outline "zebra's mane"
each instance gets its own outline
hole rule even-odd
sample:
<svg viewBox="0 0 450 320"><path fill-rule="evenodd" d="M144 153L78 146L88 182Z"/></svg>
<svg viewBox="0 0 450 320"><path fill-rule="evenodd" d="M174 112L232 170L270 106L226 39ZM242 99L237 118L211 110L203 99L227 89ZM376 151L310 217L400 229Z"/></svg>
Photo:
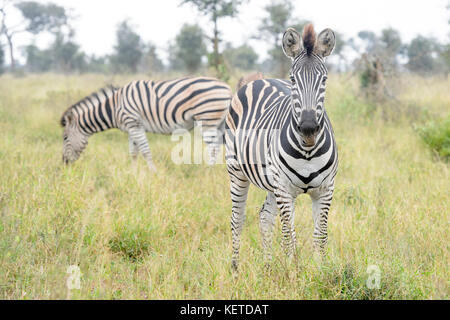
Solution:
<svg viewBox="0 0 450 320"><path fill-rule="evenodd" d="M312 24L309 24L304 28L302 38L304 47L308 56L312 54L314 51L316 43L316 34L314 28Z"/></svg>
<svg viewBox="0 0 450 320"><path fill-rule="evenodd" d="M67 109L63 114L60 120L60 124L63 128L66 124L66 120L65 119L72 111L74 109L87 100L90 99L94 98L100 100L99 97L99 92L101 92L105 93L108 97L115 92L118 88L112 85L106 85L108 86L102 88L77 102Z"/></svg>

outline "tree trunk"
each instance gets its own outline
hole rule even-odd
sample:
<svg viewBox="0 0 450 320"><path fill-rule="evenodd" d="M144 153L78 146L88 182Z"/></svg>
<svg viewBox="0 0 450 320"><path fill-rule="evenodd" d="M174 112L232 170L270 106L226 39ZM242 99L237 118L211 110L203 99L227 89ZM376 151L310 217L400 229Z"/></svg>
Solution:
<svg viewBox="0 0 450 320"><path fill-rule="evenodd" d="M10 57L11 63L11 71L14 71L15 69L15 65L14 50L12 40L12 35L6 35L7 40L9 48Z"/></svg>
<svg viewBox="0 0 450 320"><path fill-rule="evenodd" d="M217 20L217 16L215 12L213 14L214 26L214 30L213 49L213 64L217 72L219 71L219 51L218 46L219 38L218 40L219 34Z"/></svg>

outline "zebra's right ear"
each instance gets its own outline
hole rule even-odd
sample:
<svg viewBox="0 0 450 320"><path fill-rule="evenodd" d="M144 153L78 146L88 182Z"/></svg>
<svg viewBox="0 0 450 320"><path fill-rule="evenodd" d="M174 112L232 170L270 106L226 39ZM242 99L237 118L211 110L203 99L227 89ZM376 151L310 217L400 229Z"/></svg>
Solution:
<svg viewBox="0 0 450 320"><path fill-rule="evenodd" d="M283 36L282 43L282 47L284 52L286 56L292 59L293 59L299 55L302 50L302 43L300 35L294 28L288 28L285 32Z"/></svg>
<svg viewBox="0 0 450 320"><path fill-rule="evenodd" d="M60 123L62 127L64 127L68 124L73 120L73 115L71 111L67 111L69 112L65 112L61 118Z"/></svg>

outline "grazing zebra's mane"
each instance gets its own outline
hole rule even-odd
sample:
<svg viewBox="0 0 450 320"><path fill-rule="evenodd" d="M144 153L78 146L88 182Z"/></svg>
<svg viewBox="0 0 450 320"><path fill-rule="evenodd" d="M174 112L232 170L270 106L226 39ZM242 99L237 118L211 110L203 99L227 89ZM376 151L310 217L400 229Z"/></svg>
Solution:
<svg viewBox="0 0 450 320"><path fill-rule="evenodd" d="M92 93L71 106L65 111L61 117L60 121L60 125L65 128L66 122L65 118L72 112L72 111L83 103L84 103L89 100L95 99L96 100L101 101L101 99L99 95L99 93L103 93L104 97L109 97L115 92L120 89L110 84Z"/></svg>

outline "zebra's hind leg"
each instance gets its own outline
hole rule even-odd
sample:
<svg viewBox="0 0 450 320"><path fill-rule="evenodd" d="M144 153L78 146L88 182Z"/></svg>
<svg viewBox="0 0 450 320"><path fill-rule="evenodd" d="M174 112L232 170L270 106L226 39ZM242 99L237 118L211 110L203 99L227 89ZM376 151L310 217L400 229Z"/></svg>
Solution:
<svg viewBox="0 0 450 320"><path fill-rule="evenodd" d="M147 138L145 133L145 129L141 127L134 127L129 130L129 135L130 143L132 143L137 146L138 151L142 154L147 163L149 168L152 172L156 172L157 170L153 162Z"/></svg>
<svg viewBox="0 0 450 320"><path fill-rule="evenodd" d="M312 207L314 227L313 240L315 249L317 253L319 253L321 259L325 256L326 248L328 240L328 216L333 196L334 191L334 187L332 186L320 192L316 192L311 194L312 203Z"/></svg>
<svg viewBox="0 0 450 320"><path fill-rule="evenodd" d="M230 185L232 205L231 230L232 234L232 268L235 273L238 268L239 260L240 240L246 216L245 213L245 209L250 182L242 173L242 171L234 166L228 165L228 171L231 179Z"/></svg>
<svg viewBox="0 0 450 320"><path fill-rule="evenodd" d="M262 240L264 255L264 259L267 268L272 258L272 252L273 232L277 210L276 198L273 193L269 192L267 196L264 204L260 212L260 229Z"/></svg>
<svg viewBox="0 0 450 320"><path fill-rule="evenodd" d="M207 149L209 156L208 165L213 165L217 162L217 158L220 152L220 147L222 143L221 139L222 135L222 134L219 130L215 129L211 129L209 130L205 130L203 133L203 140L207 145Z"/></svg>
<svg viewBox="0 0 450 320"><path fill-rule="evenodd" d="M136 161L138 156L139 151L136 143L129 137L129 150L130 156L131 156L133 161Z"/></svg>

